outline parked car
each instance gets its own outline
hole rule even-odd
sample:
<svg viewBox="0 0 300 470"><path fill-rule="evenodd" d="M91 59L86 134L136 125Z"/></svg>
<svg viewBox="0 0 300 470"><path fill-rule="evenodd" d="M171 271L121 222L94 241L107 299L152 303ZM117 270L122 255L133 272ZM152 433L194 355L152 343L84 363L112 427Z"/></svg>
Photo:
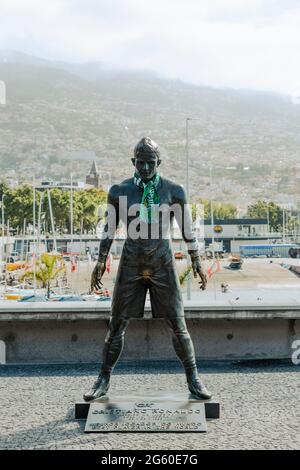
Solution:
<svg viewBox="0 0 300 470"><path fill-rule="evenodd" d="M17 251L13 251L13 253L12 251L8 257L6 262L9 263L13 263L20 260L20 255Z"/></svg>

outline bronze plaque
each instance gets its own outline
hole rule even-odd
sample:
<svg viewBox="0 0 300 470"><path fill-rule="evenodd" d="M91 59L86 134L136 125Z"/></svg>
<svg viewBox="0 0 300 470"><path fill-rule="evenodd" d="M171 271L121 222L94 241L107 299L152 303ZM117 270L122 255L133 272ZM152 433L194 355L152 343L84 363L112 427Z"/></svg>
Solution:
<svg viewBox="0 0 300 470"><path fill-rule="evenodd" d="M85 432L206 432L207 428L206 424L205 407L203 402L195 401L173 401L137 400L133 398L132 400L109 400L101 402L91 402L88 417L86 423Z"/></svg>

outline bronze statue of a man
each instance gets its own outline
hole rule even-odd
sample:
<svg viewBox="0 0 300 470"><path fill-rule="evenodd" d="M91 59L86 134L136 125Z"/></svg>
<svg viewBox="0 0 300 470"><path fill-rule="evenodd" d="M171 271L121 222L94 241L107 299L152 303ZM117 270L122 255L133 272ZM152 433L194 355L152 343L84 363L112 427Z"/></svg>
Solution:
<svg viewBox="0 0 300 470"><path fill-rule="evenodd" d="M205 289L207 280L200 263L197 241L192 229L192 222L183 188L169 180L161 177L157 171L161 162L159 149L156 143L149 138L143 138L136 145L132 162L135 168L134 177L127 179L120 184L111 186L108 196L108 208L106 214L106 222L100 245L99 258L92 274L91 288L100 288L102 277L105 271L106 261L114 236L115 230L121 220L125 223L127 230L127 238L124 244L113 295L111 317L103 351L103 360L99 375L91 389L83 397L87 401L98 398L108 391L111 374L121 354L124 343L124 334L130 318L138 318L143 316L146 294L149 289L153 317L165 319L171 331L174 349L185 370L188 387L191 393L200 399L208 399L212 396L198 376L193 344L186 327L182 297L173 253L171 247L170 228L175 217L185 240L191 260L194 277L199 276L201 288ZM116 219L114 225L109 222L113 212ZM138 212L132 209L138 207Z"/></svg>

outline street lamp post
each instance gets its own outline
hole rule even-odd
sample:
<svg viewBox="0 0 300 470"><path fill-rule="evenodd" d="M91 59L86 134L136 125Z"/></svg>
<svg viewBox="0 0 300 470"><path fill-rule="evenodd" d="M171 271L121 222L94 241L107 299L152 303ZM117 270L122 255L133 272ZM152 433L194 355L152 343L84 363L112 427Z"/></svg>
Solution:
<svg viewBox="0 0 300 470"><path fill-rule="evenodd" d="M71 252L73 247L74 229L74 225L73 208L74 204L73 183L73 178L74 162L74 158L73 153L70 153L69 155L71 159L71 163L70 180L70 228L71 248Z"/></svg>
<svg viewBox="0 0 300 470"><path fill-rule="evenodd" d="M186 120L186 191L188 202L189 200L190 177L190 169L189 148L189 126L188 128L189 121L200 120L202 119L198 118L193 118L187 117ZM212 165L210 165L210 177L211 199L210 203L211 215L212 237L212 245L213 259L215 259L215 249L214 226L214 214L212 196ZM191 298L191 280L188 276L187 289L187 299L190 300Z"/></svg>
<svg viewBox="0 0 300 470"><path fill-rule="evenodd" d="M189 200L189 139L188 128L188 124L191 119L192 118L186 118L186 191L188 202Z"/></svg>
<svg viewBox="0 0 300 470"><path fill-rule="evenodd" d="M111 187L112 180L112 176L111 171L107 171L103 174L106 174L108 177L108 182L107 191L109 191Z"/></svg>
<svg viewBox="0 0 300 470"><path fill-rule="evenodd" d="M192 118L186 118L186 190L187 200L189 203L189 139L188 128L188 124L191 119ZM191 300L191 277L189 273L187 280L187 300ZM187 265L189 268L190 264L190 261L187 256Z"/></svg>
<svg viewBox="0 0 300 470"><path fill-rule="evenodd" d="M270 242L270 219L269 208L269 204L267 201L267 222L268 238L268 245Z"/></svg>
<svg viewBox="0 0 300 470"><path fill-rule="evenodd" d="M210 203L211 219L212 237L212 247L213 261L215 258L215 249L214 224L214 219L213 200L212 181L212 166L210 166L210 190L211 196Z"/></svg>
<svg viewBox="0 0 300 470"><path fill-rule="evenodd" d="M36 200L35 177L33 177L33 261L34 281L34 294L36 295L36 247Z"/></svg>
<svg viewBox="0 0 300 470"><path fill-rule="evenodd" d="M186 193L188 202L189 202L190 192L190 167L189 148L189 121L202 120L199 118L193 118L187 117L186 120ZM189 274L187 282L187 300L191 300L191 277ZM187 263L189 268L190 262L188 259Z"/></svg>

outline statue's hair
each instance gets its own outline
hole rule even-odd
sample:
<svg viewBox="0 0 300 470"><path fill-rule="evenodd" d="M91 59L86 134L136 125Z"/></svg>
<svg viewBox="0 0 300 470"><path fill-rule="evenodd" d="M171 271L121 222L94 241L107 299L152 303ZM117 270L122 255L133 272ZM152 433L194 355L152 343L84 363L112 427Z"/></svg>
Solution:
<svg viewBox="0 0 300 470"><path fill-rule="evenodd" d="M158 159L159 159L160 155L159 147L158 146L153 140L148 137L143 137L136 145L134 149L134 157L136 158L141 154L155 154Z"/></svg>

